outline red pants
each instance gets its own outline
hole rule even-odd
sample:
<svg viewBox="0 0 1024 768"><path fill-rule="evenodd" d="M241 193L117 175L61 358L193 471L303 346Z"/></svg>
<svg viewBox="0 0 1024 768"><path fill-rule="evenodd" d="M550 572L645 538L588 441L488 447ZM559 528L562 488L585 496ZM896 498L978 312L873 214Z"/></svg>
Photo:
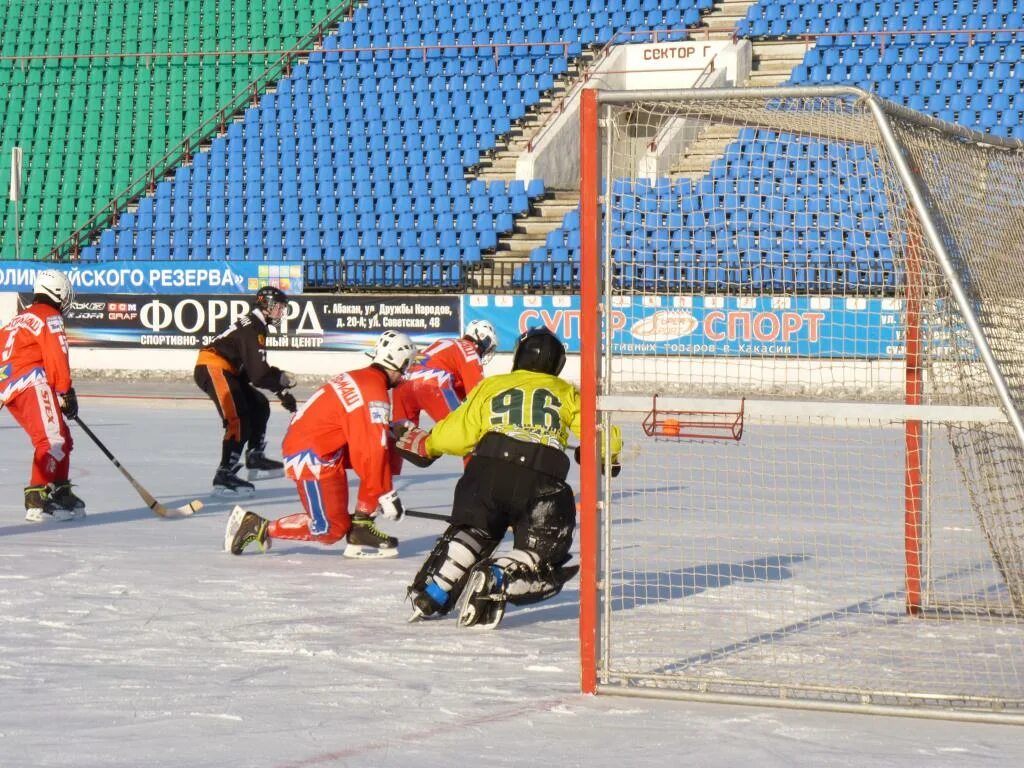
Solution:
<svg viewBox="0 0 1024 768"><path fill-rule="evenodd" d="M34 449L30 486L37 486L68 479L73 442L66 422L59 408L56 395L51 387L37 385L23 390L8 401L6 407L31 439Z"/></svg>
<svg viewBox="0 0 1024 768"><path fill-rule="evenodd" d="M297 478L289 471L289 475L295 482L299 497L305 512L286 516L270 523L268 533L272 539L286 539L318 542L327 545L334 544L346 535L351 525L351 518L348 512L348 483L346 470L339 466L321 466L319 478L305 468Z"/></svg>

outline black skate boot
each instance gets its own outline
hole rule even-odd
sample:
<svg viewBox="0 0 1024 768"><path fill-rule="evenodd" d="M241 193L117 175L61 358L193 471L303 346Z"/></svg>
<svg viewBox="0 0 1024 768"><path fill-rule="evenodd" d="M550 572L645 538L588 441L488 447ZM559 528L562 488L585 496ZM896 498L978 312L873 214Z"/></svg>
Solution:
<svg viewBox="0 0 1024 768"><path fill-rule="evenodd" d="M72 519L84 518L86 514L86 503L72 491L72 485L69 480L53 482L49 487L49 501L56 507L61 508L70 514Z"/></svg>
<svg viewBox="0 0 1024 768"><path fill-rule="evenodd" d="M352 558L385 558L398 557L398 539L385 534L376 527L372 518L364 514L357 513L352 515L351 527L347 535L347 546L343 553L344 556Z"/></svg>
<svg viewBox="0 0 1024 768"><path fill-rule="evenodd" d="M473 569L459 603L458 627L478 626L489 629L496 627L503 618L507 601L502 570L498 567L487 563L481 563Z"/></svg>
<svg viewBox="0 0 1024 768"><path fill-rule="evenodd" d="M53 520L62 522L74 519L73 514L64 509L53 504L49 496L49 486L31 486L24 489L26 514L25 519L30 522L42 522Z"/></svg>
<svg viewBox="0 0 1024 768"><path fill-rule="evenodd" d="M222 497L245 497L253 495L255 488L253 484L238 477L236 473L240 467L229 468L223 466L219 467L213 480L213 494Z"/></svg>
<svg viewBox="0 0 1024 768"><path fill-rule="evenodd" d="M245 464L248 474L248 481L259 480L283 477L284 474L282 462L267 458L264 454L262 448L247 451L245 460Z"/></svg>
<svg viewBox="0 0 1024 768"><path fill-rule="evenodd" d="M240 555L248 545L255 542L259 547L261 552L266 552L271 548L272 542L268 533L268 521L252 512L246 510L239 506L235 506L226 525L224 540L224 549L235 555Z"/></svg>

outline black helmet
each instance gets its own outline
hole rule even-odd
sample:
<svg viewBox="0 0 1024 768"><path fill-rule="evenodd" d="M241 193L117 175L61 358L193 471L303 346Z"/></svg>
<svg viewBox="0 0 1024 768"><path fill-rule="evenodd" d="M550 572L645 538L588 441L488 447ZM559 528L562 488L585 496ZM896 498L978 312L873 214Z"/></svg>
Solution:
<svg viewBox="0 0 1024 768"><path fill-rule="evenodd" d="M515 349L512 370L527 370L555 375L559 374L565 365L566 359L565 347L555 334L545 327L533 327L524 332L518 339Z"/></svg>
<svg viewBox="0 0 1024 768"><path fill-rule="evenodd" d="M257 291L254 304L255 308L260 310L269 324L275 327L279 325L283 313L287 307L288 299L286 295L283 291L276 287L267 285L261 288ZM283 308L281 313L274 314L272 311L275 307L280 305Z"/></svg>

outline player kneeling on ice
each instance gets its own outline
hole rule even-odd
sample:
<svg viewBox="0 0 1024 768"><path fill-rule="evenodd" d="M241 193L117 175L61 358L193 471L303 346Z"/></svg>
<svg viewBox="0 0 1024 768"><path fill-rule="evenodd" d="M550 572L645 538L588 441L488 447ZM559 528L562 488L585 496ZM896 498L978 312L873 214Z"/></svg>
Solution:
<svg viewBox="0 0 1024 768"><path fill-rule="evenodd" d="M404 458L419 466L427 466L442 454L472 455L455 489L450 525L438 540L407 591L413 605L412 620L445 614L457 606L459 626L496 626L503 618L506 602L525 605L555 596L579 568L568 564L575 525L574 493L565 481L570 465L565 449L570 433L580 434L580 396L575 387L558 376L566 360L564 344L546 328L533 328L521 335L515 349L512 373L485 378L469 395L463 404L427 432L410 425L396 424L397 449ZM509 526L513 529L514 547L509 553L491 557ZM612 428L611 445L615 467L622 442L618 428Z"/></svg>
<svg viewBox="0 0 1024 768"><path fill-rule="evenodd" d="M213 493L222 496L249 496L255 491L253 483L236 476L241 467L242 450L245 445L245 464L249 480L282 477L283 464L265 456L265 434L270 415L269 401L256 387L274 392L285 409L294 413L297 407L294 396L286 391L296 384L292 375L268 364L266 360L266 337L270 326L278 328L287 308L288 297L277 287L265 286L257 291L252 309L200 351L194 371L194 380L216 405L224 426L221 459L213 480Z"/></svg>
<svg viewBox="0 0 1024 768"><path fill-rule="evenodd" d="M37 273L33 288L33 303L0 330L0 407L5 406L31 439L34 449L30 485L24 489L25 519L31 522L50 520L66 521L85 516L85 503L73 493L69 479L70 459L73 443L65 417L73 420L78 414L77 396L72 385L68 347L62 315L72 304L74 292L69 279L62 271L47 269Z"/></svg>
<svg viewBox="0 0 1024 768"><path fill-rule="evenodd" d="M282 444L286 475L295 482L304 511L271 522L238 506L232 511L225 534L225 548L236 555L255 541L263 551L269 548L273 539L315 541L329 546L347 536L345 556L360 558L396 557L399 540L380 531L374 523L378 517L398 521L405 511L393 486L388 445L390 414L389 389L397 384L416 355L416 347L406 334L386 330L378 340L368 367L337 375L309 398L293 419ZM361 480L354 514L349 515L347 468L352 468Z"/></svg>

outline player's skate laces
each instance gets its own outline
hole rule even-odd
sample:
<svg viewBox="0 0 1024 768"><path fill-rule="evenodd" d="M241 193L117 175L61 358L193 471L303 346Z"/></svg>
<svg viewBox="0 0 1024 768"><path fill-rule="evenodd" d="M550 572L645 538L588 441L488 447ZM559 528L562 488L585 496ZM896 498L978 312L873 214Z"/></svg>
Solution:
<svg viewBox="0 0 1024 768"><path fill-rule="evenodd" d="M398 539L384 533L377 528L372 518L364 514L357 513L352 515L351 526L347 536L347 546L343 553L346 557L363 558L371 558L396 557L398 553Z"/></svg>
<svg viewBox="0 0 1024 768"><path fill-rule="evenodd" d="M268 533L269 521L252 512L236 506L229 517L225 532L225 549L236 555L240 555L246 547L255 542L259 547L261 552L266 552L271 548L272 542Z"/></svg>
<svg viewBox="0 0 1024 768"><path fill-rule="evenodd" d="M69 480L53 482L49 488L49 500L53 505L71 513L73 518L86 517L86 503L72 491L72 484Z"/></svg>
<svg viewBox="0 0 1024 768"><path fill-rule="evenodd" d="M478 626L489 629L497 626L503 617L507 601L502 570L495 565L479 564L471 573L465 589L460 599L459 608L458 626L463 627Z"/></svg>

